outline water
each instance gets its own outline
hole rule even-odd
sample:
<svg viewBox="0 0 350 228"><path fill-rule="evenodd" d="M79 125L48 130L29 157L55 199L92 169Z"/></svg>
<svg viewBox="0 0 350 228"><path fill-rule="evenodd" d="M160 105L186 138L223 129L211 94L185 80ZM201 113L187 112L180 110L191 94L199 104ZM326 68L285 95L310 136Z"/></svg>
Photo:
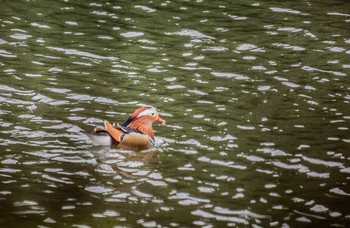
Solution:
<svg viewBox="0 0 350 228"><path fill-rule="evenodd" d="M0 223L2 227L19 227L24 225L32 227L111 227L116 226L171 227L221 227L226 226L253 227L349 226L350 122L349 50L350 42L350 6L347 0L327 1L272 2L260 1L125 1L111 2L67 1L11 1L3 0L0 10ZM136 152L93 146L81 131L90 131L105 120L122 123L132 111L144 103L157 107L168 124L156 126L156 147L150 151Z"/></svg>

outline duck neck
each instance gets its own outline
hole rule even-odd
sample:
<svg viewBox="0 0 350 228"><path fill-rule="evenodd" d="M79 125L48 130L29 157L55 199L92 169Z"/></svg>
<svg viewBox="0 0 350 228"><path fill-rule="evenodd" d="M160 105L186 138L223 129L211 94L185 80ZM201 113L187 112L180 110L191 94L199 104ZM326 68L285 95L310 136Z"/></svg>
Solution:
<svg viewBox="0 0 350 228"><path fill-rule="evenodd" d="M141 119L136 119L136 120L132 122L129 126L131 128L136 129L149 137L153 140L154 140L154 132L152 127L152 123L151 123L148 121L144 121Z"/></svg>

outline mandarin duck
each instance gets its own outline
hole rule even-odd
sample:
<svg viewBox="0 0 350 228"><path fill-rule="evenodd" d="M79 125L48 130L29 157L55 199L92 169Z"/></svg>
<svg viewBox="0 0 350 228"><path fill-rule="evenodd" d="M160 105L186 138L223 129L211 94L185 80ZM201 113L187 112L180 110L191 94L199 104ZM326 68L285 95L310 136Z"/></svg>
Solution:
<svg viewBox="0 0 350 228"><path fill-rule="evenodd" d="M121 125L114 126L110 122L106 121L104 123L104 128L100 127L95 128L93 133L88 135L95 145L101 145L108 146L115 145L121 149L132 149L139 150L146 149L154 145L155 142L154 137L154 132L152 126L153 122L165 123L165 120L160 117L157 111L154 107L148 106L144 106L134 111L126 121Z"/></svg>

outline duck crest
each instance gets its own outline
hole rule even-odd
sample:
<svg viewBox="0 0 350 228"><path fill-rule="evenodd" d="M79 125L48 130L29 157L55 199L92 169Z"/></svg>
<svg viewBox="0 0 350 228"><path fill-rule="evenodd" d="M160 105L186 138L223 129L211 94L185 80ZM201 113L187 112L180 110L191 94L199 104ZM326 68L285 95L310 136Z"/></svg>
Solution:
<svg viewBox="0 0 350 228"><path fill-rule="evenodd" d="M154 109L153 107L149 106L144 106L140 108L139 108L132 113L129 117L123 124L122 126L126 127L130 127L132 122L133 122L137 119L140 114L148 109Z"/></svg>

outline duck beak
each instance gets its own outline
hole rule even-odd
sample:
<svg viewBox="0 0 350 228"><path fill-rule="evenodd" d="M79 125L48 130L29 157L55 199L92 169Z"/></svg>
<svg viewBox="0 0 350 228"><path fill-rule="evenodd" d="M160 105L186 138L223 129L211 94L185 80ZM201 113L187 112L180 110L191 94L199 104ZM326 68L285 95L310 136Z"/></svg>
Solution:
<svg viewBox="0 0 350 228"><path fill-rule="evenodd" d="M158 117L156 121L157 122L162 124L166 123L166 121L160 117Z"/></svg>

